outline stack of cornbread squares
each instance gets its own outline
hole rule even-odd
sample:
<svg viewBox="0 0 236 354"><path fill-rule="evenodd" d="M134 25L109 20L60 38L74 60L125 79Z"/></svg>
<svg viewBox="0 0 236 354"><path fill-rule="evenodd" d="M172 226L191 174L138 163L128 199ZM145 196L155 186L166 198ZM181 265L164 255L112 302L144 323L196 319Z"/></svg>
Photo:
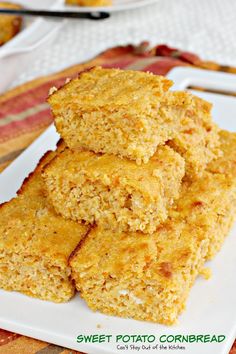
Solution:
<svg viewBox="0 0 236 354"><path fill-rule="evenodd" d="M90 308L107 314L173 325L184 308L188 294L197 276L204 273L204 263L213 257L220 248L236 216L236 134L220 130L211 119L211 104L186 92L168 91L172 83L166 78L146 73L96 67L84 72L61 88L52 90L48 100L54 116L56 127L62 138L55 152L49 152L42 159L35 170L24 183L16 198L0 207L0 287L7 290L15 290L42 299L60 302L69 300L77 289Z"/></svg>

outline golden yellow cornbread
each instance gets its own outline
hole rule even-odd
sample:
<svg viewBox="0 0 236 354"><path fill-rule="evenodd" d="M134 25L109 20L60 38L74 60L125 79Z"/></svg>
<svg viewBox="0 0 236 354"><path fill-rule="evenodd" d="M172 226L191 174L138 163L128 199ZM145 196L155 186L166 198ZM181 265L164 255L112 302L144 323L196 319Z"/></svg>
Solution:
<svg viewBox="0 0 236 354"><path fill-rule="evenodd" d="M172 116L176 118L179 123L173 138L167 144L184 157L186 164L186 175L191 178L200 177L209 162L217 158L220 152L219 147L219 129L213 121L212 122L211 111L212 105L208 102L187 92L180 92L176 91L167 93L161 105L161 114L165 116L166 118Z"/></svg>
<svg viewBox="0 0 236 354"><path fill-rule="evenodd" d="M68 5L79 6L84 6L88 7L93 6L107 6L112 5L112 0L66 0L66 4Z"/></svg>
<svg viewBox="0 0 236 354"><path fill-rule="evenodd" d="M232 177L235 178L236 174L236 133L230 132L225 130L221 130L219 134L220 138L221 146L220 146L223 151L223 153L221 157L216 160L212 161L207 167L207 170L213 173L221 173L225 174L226 173Z"/></svg>
<svg viewBox="0 0 236 354"><path fill-rule="evenodd" d="M193 229L183 223L171 224L167 223L159 230L158 234L146 235L142 233L120 233L98 228L93 229L81 245L76 254L71 260L72 276L75 281L77 289L81 296L92 310L111 315L161 323L169 325L175 322L179 313L183 310L185 301L191 286L200 269L204 263L204 258L207 251L208 242L200 237L190 238Z"/></svg>
<svg viewBox="0 0 236 354"><path fill-rule="evenodd" d="M97 67L80 73L79 77L71 81L49 96L48 101L51 107L57 129L63 139L70 148L82 147L89 150L122 156L135 160L139 163L148 161L151 156L155 153L157 145L162 144L171 137L172 132L175 121L165 121L158 117L158 110L163 93L168 90L172 83L164 77L142 72L116 69L104 69Z"/></svg>
<svg viewBox="0 0 236 354"><path fill-rule="evenodd" d="M120 230L141 231L148 233L153 233L158 225L168 217L168 211L174 200L178 198L182 179L185 173L183 158L168 146L161 146L147 164L138 165L133 161L106 154L96 154L88 151L80 152L66 149L46 166L43 175L49 198L56 211L66 218L91 223L95 222L105 228L119 228Z"/></svg>
<svg viewBox="0 0 236 354"><path fill-rule="evenodd" d="M41 170L44 164L48 162L56 153L50 151L41 161L36 169L23 184L19 192L17 197L6 203L1 205L0 210L0 288L11 291L18 291L30 296L45 300L57 302L63 302L67 301L74 295L75 289L74 285L70 277L71 272L68 262L69 257L81 239L87 231L88 227L72 221L65 220L56 214L46 199L41 174Z"/></svg>
<svg viewBox="0 0 236 354"><path fill-rule="evenodd" d="M217 126L213 122L211 116L211 104L186 92L168 92L171 82L163 77L147 73L114 69L104 69L97 67L80 74L78 78L73 80L50 95L48 101L51 107L57 129L69 147L73 149L80 147L99 153L107 153L125 157L134 160L139 164L148 161L154 154L158 146L166 142L184 157L186 161L186 172L191 177L200 176L209 161L218 156L218 148L219 142Z"/></svg>
<svg viewBox="0 0 236 354"><path fill-rule="evenodd" d="M210 258L218 251L236 216L236 176L231 173L235 166L232 158L228 163L224 163L224 169L219 173L205 172L201 178L196 179L192 182L183 182L181 196L171 210L167 221L160 225L154 234L148 235L141 233L113 232L96 226L79 245L70 262L72 269L72 276L81 295L92 310L98 310L106 314L162 323L169 325L176 322L178 316L184 308L187 297L197 275L201 274L205 261ZM223 159L227 160L227 148L226 146ZM224 152L224 145L222 143L221 147Z"/></svg>
<svg viewBox="0 0 236 354"><path fill-rule="evenodd" d="M22 23L22 19L19 15L14 15L0 14L0 46L4 44L14 37L20 30L21 28ZM20 5L8 2L0 2L0 8L13 9L20 9L21 7Z"/></svg>

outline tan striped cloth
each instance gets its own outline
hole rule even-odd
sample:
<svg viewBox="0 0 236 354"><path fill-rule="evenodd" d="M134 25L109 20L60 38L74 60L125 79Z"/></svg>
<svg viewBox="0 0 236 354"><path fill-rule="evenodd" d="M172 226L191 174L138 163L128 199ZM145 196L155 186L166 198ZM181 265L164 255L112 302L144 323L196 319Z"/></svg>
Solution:
<svg viewBox="0 0 236 354"><path fill-rule="evenodd" d="M106 67L118 67L124 69L130 69L148 71L158 74L165 75L172 68L178 66L193 66L204 69L222 71L236 73L236 68L227 67L211 62L202 61L199 57L191 53L181 51L174 48L170 48L164 45L160 45L150 49L148 43L144 42L137 46L130 45L123 47L116 47L106 51L90 61L83 64L76 65L56 74L34 80L5 93L0 98L0 172L25 149L26 149L33 140L43 132L48 125L53 121L46 100L50 87L62 85L66 79L77 76L80 71L92 66L99 65ZM74 351L6 331L0 329L0 354L74 354L79 352ZM229 353L236 354L236 343Z"/></svg>

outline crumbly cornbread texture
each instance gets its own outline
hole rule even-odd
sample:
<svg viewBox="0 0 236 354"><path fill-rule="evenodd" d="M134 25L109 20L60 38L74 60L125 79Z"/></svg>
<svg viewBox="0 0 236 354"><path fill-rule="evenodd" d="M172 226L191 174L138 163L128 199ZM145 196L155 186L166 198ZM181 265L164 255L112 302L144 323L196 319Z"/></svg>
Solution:
<svg viewBox="0 0 236 354"><path fill-rule="evenodd" d="M66 0L66 3L67 5L84 6L88 7L93 6L107 6L112 5L112 0Z"/></svg>
<svg viewBox="0 0 236 354"><path fill-rule="evenodd" d="M236 178L236 133L228 132L230 131L221 130L219 134L220 138L220 144L221 142L220 148L221 148L223 152L222 156L218 158L219 159L213 161L207 166L207 170L213 173L217 173L228 174L226 175L233 177L231 178Z"/></svg>
<svg viewBox="0 0 236 354"><path fill-rule="evenodd" d="M70 277L71 271L67 260L81 239L87 231L88 227L72 221L65 220L56 214L46 199L41 176L41 167L52 158L56 154L52 152L42 159L37 168L24 183L16 198L0 206L0 288L11 291L18 291L30 296L45 300L60 302L68 301L74 294L75 288Z"/></svg>
<svg viewBox="0 0 236 354"><path fill-rule="evenodd" d="M155 152L158 146L166 142L185 158L187 174L192 177L200 176L208 162L217 157L219 141L217 127L213 122L211 116L211 104L186 92L168 92L171 82L160 76L142 72L126 71L115 69L103 69L98 67L82 73L75 79L51 95L48 100L51 106L57 129L69 147L74 148L82 147L89 150L118 155L132 159L139 163L148 161Z"/></svg>
<svg viewBox="0 0 236 354"><path fill-rule="evenodd" d="M186 164L186 174L191 178L200 177L205 169L208 163L218 157L220 152L219 147L219 137L218 133L219 129L213 121L211 115L211 111L212 105L206 101L191 94L186 92L168 92L162 102L161 107L160 114L167 118L172 117L178 121L178 125L172 139L168 143L172 148L178 152L184 157Z"/></svg>
<svg viewBox="0 0 236 354"><path fill-rule="evenodd" d="M168 324L172 324L176 322L178 316L184 308L187 297L197 275L202 272L205 261L213 256L219 249L232 224L236 214L236 176L230 173L235 167L231 158L230 162L224 164L225 170L220 173L205 172L202 178L190 183L186 182L183 184L181 196L170 212L168 220L158 227L157 231L151 235L146 235L141 233L113 232L98 227L93 229L81 243L71 259L72 275L78 289L90 308L107 314Z"/></svg>
<svg viewBox="0 0 236 354"><path fill-rule="evenodd" d="M209 241L209 246L206 256L206 260L212 259L219 250L223 243L225 238L228 234L231 227L235 219L236 213L236 177L232 178L224 174L213 174L206 171L200 180L197 180L190 185L187 182L183 184L182 191L182 195L185 197L180 198L177 204L177 212L191 225L197 230L201 229ZM173 215L171 211L170 216Z"/></svg>
<svg viewBox="0 0 236 354"><path fill-rule="evenodd" d="M168 217L168 211L174 200L178 198L182 179L185 173L184 159L168 146L161 146L147 164L138 165L133 161L106 154L100 155L87 151L79 152L66 149L46 167L43 175L50 200L56 211L65 217L70 219L100 224L105 228L118 228L122 230L140 231L153 233L158 225Z"/></svg>
<svg viewBox="0 0 236 354"><path fill-rule="evenodd" d="M51 106L57 130L70 148L82 147L89 150L123 156L135 160L139 163L148 161L151 156L155 153L157 145L162 144L172 136L172 132L176 119L166 120L158 116L158 111L163 94L170 88L172 82L163 77L143 72L114 69L104 69L97 67L81 73L78 78L71 81L48 97L48 101Z"/></svg>
<svg viewBox="0 0 236 354"><path fill-rule="evenodd" d="M14 37L20 30L21 29L22 19L20 16L9 15L1 14L0 17L0 46L4 44ZM0 8L13 9L20 9L21 7L20 5L12 3L6 2L0 2Z"/></svg>

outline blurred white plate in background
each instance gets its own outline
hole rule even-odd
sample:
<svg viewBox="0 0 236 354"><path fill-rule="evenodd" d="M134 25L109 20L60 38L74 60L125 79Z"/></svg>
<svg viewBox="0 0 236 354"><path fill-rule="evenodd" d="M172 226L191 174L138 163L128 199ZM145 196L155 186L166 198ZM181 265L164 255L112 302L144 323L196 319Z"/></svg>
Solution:
<svg viewBox="0 0 236 354"><path fill-rule="evenodd" d="M67 6L69 5L64 6L64 0L61 0L61 4L63 8L68 10L69 11L77 11L81 12L81 11L85 12L90 11L95 12L99 11L112 12L123 11L127 10L136 9L156 2L159 0L112 0L113 4L111 6L101 7L87 7Z"/></svg>
<svg viewBox="0 0 236 354"><path fill-rule="evenodd" d="M0 93L4 92L15 78L26 68L29 63L36 59L41 51L47 49L49 44L51 43L60 27L63 25L64 21L39 18L33 18L23 17L23 28L16 36L4 45L0 47ZM16 0L16 2L24 7L28 7L34 9L52 9L58 6L62 2L59 0Z"/></svg>

